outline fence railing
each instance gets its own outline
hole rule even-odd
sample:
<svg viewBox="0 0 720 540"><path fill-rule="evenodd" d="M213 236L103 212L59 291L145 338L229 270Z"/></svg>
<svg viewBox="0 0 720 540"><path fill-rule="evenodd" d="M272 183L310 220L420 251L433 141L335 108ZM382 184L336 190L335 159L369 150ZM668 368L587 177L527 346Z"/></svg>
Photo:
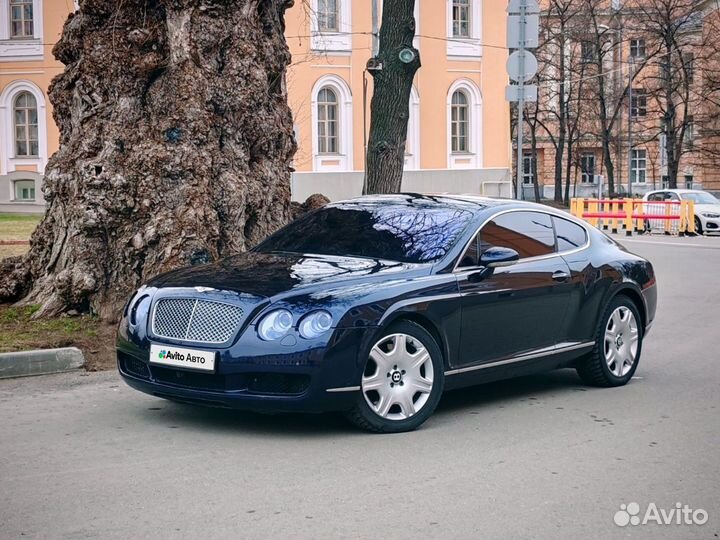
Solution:
<svg viewBox="0 0 720 540"><path fill-rule="evenodd" d="M593 226L616 233L624 229L628 237L634 232L641 233L659 230L665 233L682 235L695 233L694 208L694 201L690 200L672 201L648 201L628 198L622 199L609 199L575 198L571 200L570 210L572 214L585 220Z"/></svg>

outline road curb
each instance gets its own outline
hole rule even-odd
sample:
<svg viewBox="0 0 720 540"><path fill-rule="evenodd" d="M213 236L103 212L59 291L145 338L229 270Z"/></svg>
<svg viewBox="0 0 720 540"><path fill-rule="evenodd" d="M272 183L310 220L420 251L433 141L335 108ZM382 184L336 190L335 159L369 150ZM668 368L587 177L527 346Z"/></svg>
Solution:
<svg viewBox="0 0 720 540"><path fill-rule="evenodd" d="M0 353L0 379L39 375L71 371L81 367L86 363L82 351L74 347L64 348L39 350L5 353Z"/></svg>

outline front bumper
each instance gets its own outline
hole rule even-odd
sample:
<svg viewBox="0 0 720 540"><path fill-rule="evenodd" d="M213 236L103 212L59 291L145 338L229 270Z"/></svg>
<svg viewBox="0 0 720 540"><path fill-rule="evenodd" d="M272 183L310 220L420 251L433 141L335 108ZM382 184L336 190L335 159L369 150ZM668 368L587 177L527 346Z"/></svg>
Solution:
<svg viewBox="0 0 720 540"><path fill-rule="evenodd" d="M149 362L150 341L146 339L136 341L131 336L118 338L117 352L118 370L128 385L145 393L172 400L225 408L265 411L291 411L316 412L349 409L357 398L358 386L371 340L377 329L372 327L336 329L329 338L321 342L296 341L292 346L259 341L254 331L244 332L236 343L226 349L217 350L216 373L207 373L157 365ZM188 347L201 348L188 343Z"/></svg>
<svg viewBox="0 0 720 540"><path fill-rule="evenodd" d="M704 216L700 216L701 223L702 223L704 232L720 232L720 218L709 218Z"/></svg>

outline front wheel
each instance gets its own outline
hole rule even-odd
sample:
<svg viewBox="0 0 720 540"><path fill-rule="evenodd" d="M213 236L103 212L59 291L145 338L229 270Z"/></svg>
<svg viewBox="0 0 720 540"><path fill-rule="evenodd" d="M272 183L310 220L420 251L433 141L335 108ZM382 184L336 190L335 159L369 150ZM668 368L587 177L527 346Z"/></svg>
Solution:
<svg viewBox="0 0 720 540"><path fill-rule="evenodd" d="M643 332L638 311L633 301L627 297L621 295L611 301L600 320L596 333L595 345L592 351L577 364L577 371L583 381L589 385L605 387L623 386L631 379L637 368L641 353Z"/></svg>
<svg viewBox="0 0 720 540"><path fill-rule="evenodd" d="M387 330L371 349L360 382L360 391L354 408L348 413L348 417L355 425L372 432L394 433L414 430L427 420L438 405L444 386L444 368L440 349L433 337L421 325L408 321L401 321Z"/></svg>
<svg viewBox="0 0 720 540"><path fill-rule="evenodd" d="M699 218L697 216L694 218L695 224L695 233L702 236L703 235L703 231L702 224Z"/></svg>

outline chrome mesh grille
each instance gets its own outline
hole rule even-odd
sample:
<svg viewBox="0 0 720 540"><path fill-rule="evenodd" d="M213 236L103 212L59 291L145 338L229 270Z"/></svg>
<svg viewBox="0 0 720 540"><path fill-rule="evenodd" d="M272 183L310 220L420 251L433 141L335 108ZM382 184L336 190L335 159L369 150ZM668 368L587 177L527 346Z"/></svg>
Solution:
<svg viewBox="0 0 720 540"><path fill-rule="evenodd" d="M152 331L155 336L180 340L207 343L225 343L235 334L242 319L243 311L239 306L204 300L183 298L165 298L158 301L154 308L152 324Z"/></svg>

